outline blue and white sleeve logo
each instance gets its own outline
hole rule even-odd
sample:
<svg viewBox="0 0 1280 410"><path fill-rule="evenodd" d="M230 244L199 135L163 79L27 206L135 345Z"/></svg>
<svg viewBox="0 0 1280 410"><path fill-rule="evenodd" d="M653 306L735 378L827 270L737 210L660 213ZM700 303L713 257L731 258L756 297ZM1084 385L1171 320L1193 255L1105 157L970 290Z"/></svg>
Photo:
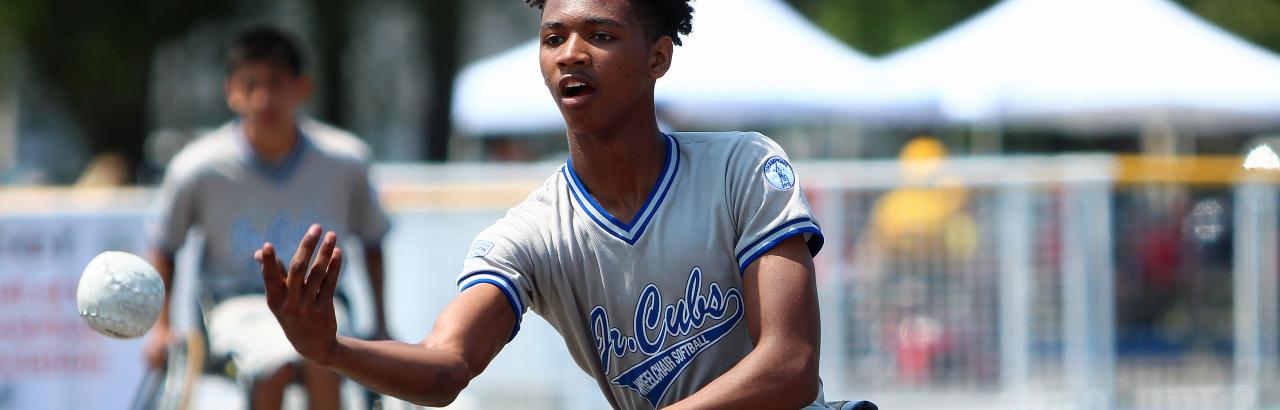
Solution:
<svg viewBox="0 0 1280 410"><path fill-rule="evenodd" d="M468 258L482 257L487 255L491 251L494 246L494 244L490 242L482 240L475 240L472 244L467 255Z"/></svg>
<svg viewBox="0 0 1280 410"><path fill-rule="evenodd" d="M795 175L789 163L784 159L779 156L773 156L765 161L762 170L764 177L772 187L778 190L789 190L795 186L796 180Z"/></svg>

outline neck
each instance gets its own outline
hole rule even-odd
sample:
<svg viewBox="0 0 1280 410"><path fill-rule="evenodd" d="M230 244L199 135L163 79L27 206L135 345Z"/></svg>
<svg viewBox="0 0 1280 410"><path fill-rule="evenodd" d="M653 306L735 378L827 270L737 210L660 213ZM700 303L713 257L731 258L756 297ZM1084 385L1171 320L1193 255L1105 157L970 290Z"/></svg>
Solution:
<svg viewBox="0 0 1280 410"><path fill-rule="evenodd" d="M279 126L251 126L242 123L242 132L250 146L257 155L270 162L277 162L283 160L293 149L297 142L297 130L293 122L289 121Z"/></svg>
<svg viewBox="0 0 1280 410"><path fill-rule="evenodd" d="M574 171L586 189L605 210L615 217L625 221L630 220L644 204L661 173L666 160L666 140L660 133L653 117L649 116L647 121L634 126L616 127L608 133L579 133L572 130L568 133L569 147Z"/></svg>

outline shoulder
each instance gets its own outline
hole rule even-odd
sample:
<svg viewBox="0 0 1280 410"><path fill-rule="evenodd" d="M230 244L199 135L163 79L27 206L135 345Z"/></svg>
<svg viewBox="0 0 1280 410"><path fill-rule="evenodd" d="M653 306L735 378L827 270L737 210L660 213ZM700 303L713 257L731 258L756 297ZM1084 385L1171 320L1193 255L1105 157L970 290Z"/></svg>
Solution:
<svg viewBox="0 0 1280 410"><path fill-rule="evenodd" d="M736 132L714 132L676 133L672 136L678 141L682 156L700 167L711 167L732 175L743 176L748 175L770 162L787 162L787 156L783 149L773 140L758 132L734 131Z"/></svg>
<svg viewBox="0 0 1280 410"><path fill-rule="evenodd" d="M234 122L229 122L210 132L201 136L184 146L170 161L166 167L166 178L175 181L192 181L221 167L235 163L238 159L238 148L236 144L234 128Z"/></svg>
<svg viewBox="0 0 1280 410"><path fill-rule="evenodd" d="M298 127L305 134L309 141L317 150L326 156L344 162L359 164L364 164L370 161L372 152L368 145L352 133L307 117L298 119Z"/></svg>
<svg viewBox="0 0 1280 410"><path fill-rule="evenodd" d="M782 152L781 148L771 139L761 133L749 131L733 131L729 132L680 132L671 134L679 144L682 151L692 155L721 155L730 157L747 156L763 156L771 152Z"/></svg>
<svg viewBox="0 0 1280 410"><path fill-rule="evenodd" d="M555 230L560 219L557 199L561 197L562 178L558 170L547 178L542 185L530 192L526 199L507 210L506 214L483 231L477 238L495 241L505 241L541 249L545 237Z"/></svg>
<svg viewBox="0 0 1280 410"><path fill-rule="evenodd" d="M558 171L545 179L542 185L530 192L526 199L508 210L501 222L507 225L519 228L528 233L545 231L558 220L558 208L557 199L561 197L560 192L563 186L562 174Z"/></svg>

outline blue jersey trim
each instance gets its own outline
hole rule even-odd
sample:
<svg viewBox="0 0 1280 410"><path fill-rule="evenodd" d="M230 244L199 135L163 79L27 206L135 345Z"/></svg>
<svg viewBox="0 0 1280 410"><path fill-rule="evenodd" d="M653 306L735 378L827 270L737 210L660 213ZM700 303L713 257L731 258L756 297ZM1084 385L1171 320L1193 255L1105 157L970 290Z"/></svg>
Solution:
<svg viewBox="0 0 1280 410"><path fill-rule="evenodd" d="M246 161L260 174L265 178L276 184L280 184L288 180L298 166L304 153L309 146L309 137L300 129L296 128L297 138L293 148L280 164L274 165L257 154L249 144L244 134L239 118L233 124L238 142Z"/></svg>
<svg viewBox="0 0 1280 410"><path fill-rule="evenodd" d="M600 220L593 212L583 210L597 225L599 225L612 235L630 244L634 244L630 240L614 232L613 230L609 229L605 222ZM571 187L569 190L571 195L580 207L584 208L590 205L585 203L576 190ZM562 168L562 174L565 174L566 180L569 180L571 171L564 171L568 168L567 166Z"/></svg>
<svg viewBox="0 0 1280 410"><path fill-rule="evenodd" d="M493 271L478 271L467 275L457 281L457 285L462 289L468 286L467 282L479 275L486 275L501 281L500 283L495 283L509 295L518 316L523 314L526 308L516 294L518 288L514 284L508 277ZM478 279L475 281L491 279L487 277Z"/></svg>
<svg viewBox="0 0 1280 410"><path fill-rule="evenodd" d="M654 217L674 182L680 166L679 144L673 137L663 134L666 139L666 154L663 170L641 209L637 212L630 223L624 223L606 211L583 186L573 169L571 159L561 169L574 199L583 210L594 222L612 235L631 245L636 243Z"/></svg>
<svg viewBox="0 0 1280 410"><path fill-rule="evenodd" d="M668 192L674 183L675 176L677 175L680 165L679 157L677 152L674 162L675 163L670 171L671 175L670 180L664 185L662 190L653 206L653 211L643 220L633 236L633 238L629 243L633 245L637 242L649 223L653 220L656 215L658 207L664 202Z"/></svg>
<svg viewBox="0 0 1280 410"><path fill-rule="evenodd" d="M805 242L808 248L811 256L816 256L824 244L824 239L820 230L815 227L802 227L771 240L757 251L751 254L746 258L741 260L739 268L740 274L744 273L749 265L761 256L783 241L799 234L809 233L812 236Z"/></svg>
<svg viewBox="0 0 1280 410"><path fill-rule="evenodd" d="M789 228L794 225L807 222L812 223L812 219L807 217L793 220L784 223L774 228L762 235L756 240L744 247L734 256L738 259L742 259L744 255L757 245L771 236L779 232Z"/></svg>
<svg viewBox="0 0 1280 410"><path fill-rule="evenodd" d="M498 287L509 303L513 310L515 317L515 323L508 341L513 339L520 329L523 312L522 305L519 301L518 297L514 294L515 288L510 286L509 279L499 274L492 272L484 271L475 273L466 277L459 281L460 293L475 285L485 283ZM505 283L487 277L466 281L477 274L488 274L502 279Z"/></svg>
<svg viewBox="0 0 1280 410"><path fill-rule="evenodd" d="M582 196L591 207L595 209L610 223L624 231L630 231L631 224L625 223L608 213L590 194L583 186L572 167L572 162L570 158L565 168L571 183L576 188L575 191L582 190ZM646 198L645 204L635 216L637 218L641 216L644 209L646 208L653 197L653 192ZM658 182L653 188L655 192L661 184L663 177L660 175ZM667 165L664 159L664 174ZM583 201L579 199L580 204ZM583 206L588 206L584 203Z"/></svg>

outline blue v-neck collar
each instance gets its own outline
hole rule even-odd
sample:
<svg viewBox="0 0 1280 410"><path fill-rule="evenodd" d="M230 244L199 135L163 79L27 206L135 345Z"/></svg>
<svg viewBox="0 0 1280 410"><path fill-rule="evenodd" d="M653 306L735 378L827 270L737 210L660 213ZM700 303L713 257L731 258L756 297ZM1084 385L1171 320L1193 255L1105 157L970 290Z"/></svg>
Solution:
<svg viewBox="0 0 1280 410"><path fill-rule="evenodd" d="M300 128L296 129L297 139L293 147L285 159L278 164L273 164L260 156L252 148L243 132L242 123L237 119L232 125L239 148L240 146L241 155L247 164L265 178L274 183L282 183L290 177L296 169L309 145L308 137Z"/></svg>
<svg viewBox="0 0 1280 410"><path fill-rule="evenodd" d="M608 213L591 195L583 186L573 169L571 158L560 170L579 209L585 213L599 226L607 232L633 246L639 239L661 205L673 183L680 164L679 144L671 135L664 134L666 145L666 156L662 172L644 204L630 222L625 223Z"/></svg>

